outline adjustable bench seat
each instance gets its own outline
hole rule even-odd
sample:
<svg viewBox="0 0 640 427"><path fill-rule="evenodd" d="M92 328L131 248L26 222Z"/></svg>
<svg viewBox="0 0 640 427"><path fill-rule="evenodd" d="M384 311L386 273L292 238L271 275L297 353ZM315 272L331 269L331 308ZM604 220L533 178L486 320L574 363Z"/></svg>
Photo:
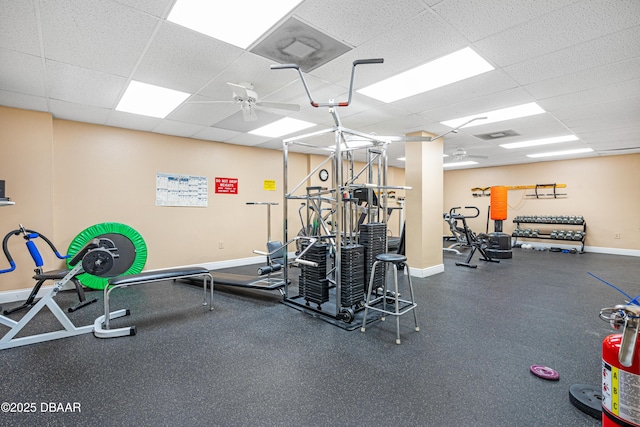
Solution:
<svg viewBox="0 0 640 427"><path fill-rule="evenodd" d="M124 287L162 281L195 278L202 278L203 286L203 305L207 305L207 282L210 282L210 289L209 302L210 310L213 310L213 279L208 269L201 267L186 267L182 268L178 268L159 270L154 270L131 275L121 276L109 279L108 284L104 290L104 314L96 319L94 323L94 336L101 338L109 338L125 336L132 336L136 334L136 326L113 329L108 328L110 320L131 314L128 309L124 309L110 312L109 303L110 294L113 290Z"/></svg>

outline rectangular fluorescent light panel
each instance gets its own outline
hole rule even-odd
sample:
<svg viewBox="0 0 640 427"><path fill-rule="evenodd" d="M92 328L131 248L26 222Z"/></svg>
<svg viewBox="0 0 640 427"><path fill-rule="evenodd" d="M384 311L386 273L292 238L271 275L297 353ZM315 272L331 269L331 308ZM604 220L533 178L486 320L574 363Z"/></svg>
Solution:
<svg viewBox="0 0 640 427"><path fill-rule="evenodd" d="M558 143L565 142L574 141L580 139L574 135L567 135L565 136L553 137L541 139L531 140L512 143L502 144L499 146L506 149L510 149L527 147Z"/></svg>
<svg viewBox="0 0 640 427"><path fill-rule="evenodd" d="M302 0L247 0L226 2L207 0L177 0L168 16L167 20L201 33L244 49L248 47L300 3Z"/></svg>
<svg viewBox="0 0 640 427"><path fill-rule="evenodd" d="M447 163L443 163L443 168L451 167L464 166L474 165L478 164L478 162L472 161L462 161L460 162L455 162Z"/></svg>
<svg viewBox="0 0 640 427"><path fill-rule="evenodd" d="M463 128L481 125L535 115L547 112L534 102L532 102L515 106L476 114L446 121L440 122L442 124L454 128L458 127L467 122L477 117L486 117L486 119L475 120L467 125L463 126Z"/></svg>
<svg viewBox="0 0 640 427"><path fill-rule="evenodd" d="M132 80L118 104L115 110L136 114L160 118L164 118L170 113L179 105L190 96L190 94L166 88Z"/></svg>
<svg viewBox="0 0 640 427"><path fill-rule="evenodd" d="M314 126L316 124L287 117L248 132L250 134L274 138L289 134Z"/></svg>
<svg viewBox="0 0 640 427"><path fill-rule="evenodd" d="M490 71L495 68L469 47L463 49L412 69L356 91L362 94L388 103L450 84Z"/></svg>
<svg viewBox="0 0 640 427"><path fill-rule="evenodd" d="M568 150L561 151L551 152L532 154L527 155L527 157L534 158L548 157L557 156L561 156L568 155L586 153L594 151L590 148L584 148L580 149Z"/></svg>

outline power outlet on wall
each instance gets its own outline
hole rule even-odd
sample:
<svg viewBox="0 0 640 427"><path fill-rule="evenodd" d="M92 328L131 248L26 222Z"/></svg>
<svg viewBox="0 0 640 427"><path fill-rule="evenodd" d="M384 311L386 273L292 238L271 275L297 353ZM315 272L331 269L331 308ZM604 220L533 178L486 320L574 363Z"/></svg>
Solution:
<svg viewBox="0 0 640 427"><path fill-rule="evenodd" d="M219 249L224 249L224 243L223 241L219 241Z"/></svg>
<svg viewBox="0 0 640 427"><path fill-rule="evenodd" d="M617 231L614 235L615 240L616 239L620 239L621 238L621 234L618 232Z"/></svg>

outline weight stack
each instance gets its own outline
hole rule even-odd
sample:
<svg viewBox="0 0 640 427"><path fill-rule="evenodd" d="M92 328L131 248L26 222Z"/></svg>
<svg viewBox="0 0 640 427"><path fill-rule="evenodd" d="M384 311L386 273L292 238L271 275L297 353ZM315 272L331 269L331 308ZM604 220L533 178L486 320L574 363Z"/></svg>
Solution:
<svg viewBox="0 0 640 427"><path fill-rule="evenodd" d="M349 245L341 248L341 305L344 307L351 307L356 305L365 300L365 249L363 245Z"/></svg>
<svg viewBox="0 0 640 427"><path fill-rule="evenodd" d="M327 244L314 244L305 254L303 257L304 260L315 262L319 265L315 267L304 265L300 265L301 273L299 277L299 294L304 298L307 303L316 303L319 309L321 304L329 300L329 282L326 276L327 260ZM304 250L307 245L303 245L302 250Z"/></svg>
<svg viewBox="0 0 640 427"><path fill-rule="evenodd" d="M386 253L387 245L386 241L387 233L387 228L385 223L369 223L359 225L359 243L365 247L365 261L364 266L365 282L367 287L370 280L371 271L373 264L376 260L377 255ZM380 263L376 268L374 276L373 289L384 286L384 264Z"/></svg>

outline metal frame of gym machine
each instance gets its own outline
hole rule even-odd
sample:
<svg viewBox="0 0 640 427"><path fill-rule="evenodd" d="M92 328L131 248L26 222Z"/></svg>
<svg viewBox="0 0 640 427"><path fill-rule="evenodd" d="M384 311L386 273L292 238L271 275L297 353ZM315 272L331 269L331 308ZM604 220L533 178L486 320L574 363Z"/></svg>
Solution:
<svg viewBox="0 0 640 427"><path fill-rule="evenodd" d="M272 69L292 68L297 70L306 92L313 107L328 107L335 123L335 127L283 140L283 188L284 242L289 241L288 222L289 200L305 200L307 209L307 224L303 229L308 230L310 205L312 204L320 223L318 234L314 237L329 244L334 261L326 276L330 284L329 288L334 288L333 302L329 299L328 303L335 306L335 311L321 309L320 304L317 309L302 301L302 295L290 295L288 279L284 288L284 304L308 313L348 330L355 329L361 325L348 325L355 320L356 312L350 307L343 307L341 299L342 288L341 275L343 242L353 243L353 223L355 204L351 198L344 198L344 194L358 188L368 188L367 216L370 223L373 218L386 224L388 219L387 200L387 189L410 189L409 187L387 186L387 145L394 140L407 140L400 137L385 137L362 133L342 126L336 107L347 107L351 101L356 65L364 64L383 63L383 59L366 59L353 61L348 101L340 102L316 103L313 99L298 64L272 65ZM329 155L303 179L289 191L288 163L289 149L293 145L298 145L324 152L329 151ZM305 195L294 195L300 188L331 160L331 178L332 188L308 187ZM334 146L317 146L302 141L325 135L334 133ZM355 151L366 150L366 164L359 172L355 173ZM331 203L330 215L322 216L322 202ZM378 206L372 206L373 190L379 190ZM366 184L354 183L366 171L368 171ZM284 262L284 278L288 278L290 270L287 262ZM351 136L358 139L358 145L349 147ZM385 251L387 246L387 237L385 232ZM324 220L333 215L331 222ZM375 175L373 166L378 166Z"/></svg>

